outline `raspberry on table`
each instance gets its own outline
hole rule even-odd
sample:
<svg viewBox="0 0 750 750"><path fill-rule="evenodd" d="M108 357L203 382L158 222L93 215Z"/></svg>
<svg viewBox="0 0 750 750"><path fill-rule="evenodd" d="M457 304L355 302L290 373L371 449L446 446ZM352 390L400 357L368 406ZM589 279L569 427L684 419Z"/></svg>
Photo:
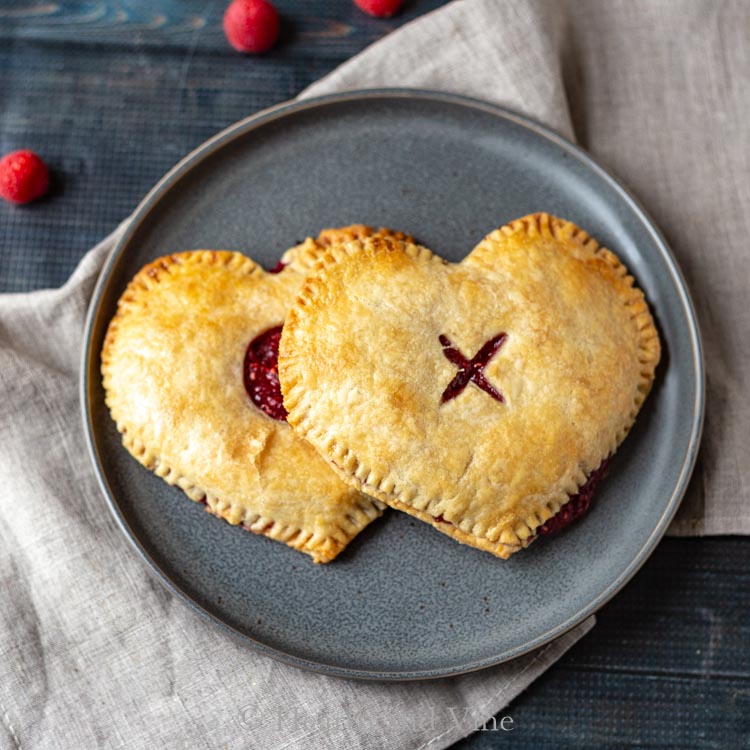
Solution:
<svg viewBox="0 0 750 750"><path fill-rule="evenodd" d="M354 0L354 3L362 10L370 15L377 17L389 17L395 14L402 4L403 0Z"/></svg>
<svg viewBox="0 0 750 750"><path fill-rule="evenodd" d="M7 201L17 204L24 204L36 200L45 194L48 190L50 181L48 169L43 160L31 150L19 150L5 155L0 161L0 196Z"/></svg>
<svg viewBox="0 0 750 750"><path fill-rule="evenodd" d="M233 0L226 9L223 20L223 27L227 39L234 49L241 52L257 54L267 51L274 45L279 35L280 23L278 13L275 7L266 0Z"/></svg>

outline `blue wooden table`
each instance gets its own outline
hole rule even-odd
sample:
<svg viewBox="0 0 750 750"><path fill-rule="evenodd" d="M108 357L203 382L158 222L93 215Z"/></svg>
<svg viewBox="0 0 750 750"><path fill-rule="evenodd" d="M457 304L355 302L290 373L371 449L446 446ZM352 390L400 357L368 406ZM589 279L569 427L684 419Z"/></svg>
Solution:
<svg viewBox="0 0 750 750"><path fill-rule="evenodd" d="M46 200L23 209L0 204L0 291L21 291L62 284L83 254L131 212L145 193L179 158L219 130L257 110L289 98L357 52L401 24L443 4L440 0L420 0L407 3L401 15L386 21L367 18L347 0L276 0L284 19L282 40L275 50L259 59L240 56L228 48L220 28L224 0L0 0L0 153L21 148L37 149L54 171L54 187ZM634 581L600 612L598 627L502 713L513 718L513 732L479 732L457 745L465 750L511 746L515 748L726 748L750 748L750 538L664 540Z"/></svg>

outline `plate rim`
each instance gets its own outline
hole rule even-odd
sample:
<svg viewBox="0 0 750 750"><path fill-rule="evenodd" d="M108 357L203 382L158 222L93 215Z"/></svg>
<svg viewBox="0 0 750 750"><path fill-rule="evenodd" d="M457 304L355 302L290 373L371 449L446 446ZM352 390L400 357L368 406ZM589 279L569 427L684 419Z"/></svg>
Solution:
<svg viewBox="0 0 750 750"><path fill-rule="evenodd" d="M683 498L696 463L704 423L706 382L703 345L695 307L683 275L669 246L652 217L624 185L583 149L545 125L506 107L463 95L418 88L378 88L343 92L296 100L289 100L257 112L229 126L202 143L181 159L151 188L128 219L128 223L101 269L91 297L85 320L80 368L79 393L85 442L101 493L122 532L156 578L172 593L199 615L255 651L295 667L336 677L383 682L426 680L460 675L492 667L537 650L565 634L594 614L626 585L647 560L665 533ZM534 639L502 653L457 666L442 668L385 671L352 668L307 659L267 645L240 631L194 600L148 552L129 523L108 483L103 463L96 446L89 372L98 353L92 346L92 335L103 297L113 269L141 225L158 205L160 198L180 179L217 151L268 122L293 114L334 104L375 99L410 99L452 104L494 115L531 131L559 147L606 182L631 209L658 248L668 269L689 329L692 359L696 380L690 435L681 470L674 488L654 529L626 567L600 594L566 620Z"/></svg>

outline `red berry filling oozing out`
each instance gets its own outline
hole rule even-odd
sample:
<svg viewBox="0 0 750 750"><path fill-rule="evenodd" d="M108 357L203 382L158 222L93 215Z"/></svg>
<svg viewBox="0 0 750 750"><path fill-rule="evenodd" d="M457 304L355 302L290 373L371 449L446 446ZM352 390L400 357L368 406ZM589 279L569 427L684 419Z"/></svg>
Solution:
<svg viewBox="0 0 750 750"><path fill-rule="evenodd" d="M609 464L609 459L605 459L589 476L576 495L571 496L570 500L564 505L560 509L556 514L537 529L537 534L544 535L550 535L558 533L587 513L599 483L606 475Z"/></svg>
<svg viewBox="0 0 750 750"><path fill-rule="evenodd" d="M600 482L607 474L610 459L607 458L591 473L586 481L579 489L578 493L570 497L570 499L556 514L537 529L536 535L552 535L559 532L586 514L590 508L591 502ZM444 518L443 513L433 519L440 523L450 524L451 522Z"/></svg>
<svg viewBox="0 0 750 750"><path fill-rule="evenodd" d="M266 414L276 420L285 421L287 417L287 412L284 406L278 375L278 353L282 326L276 326L264 332L251 341L246 351L243 368L243 377L245 389L255 405Z"/></svg>

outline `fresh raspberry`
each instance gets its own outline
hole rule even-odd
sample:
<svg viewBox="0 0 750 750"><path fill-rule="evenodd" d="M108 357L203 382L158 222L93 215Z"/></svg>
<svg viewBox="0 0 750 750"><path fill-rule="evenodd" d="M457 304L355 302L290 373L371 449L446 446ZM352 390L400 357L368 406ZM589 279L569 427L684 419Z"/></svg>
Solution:
<svg viewBox="0 0 750 750"><path fill-rule="evenodd" d="M0 196L10 202L17 204L29 203L45 194L49 186L49 173L47 167L40 157L30 150L21 150L5 155L0 161Z"/></svg>
<svg viewBox="0 0 750 750"><path fill-rule="evenodd" d="M228 41L237 51L258 54L266 51L274 45L278 37L280 24L277 9L266 0L233 0L227 8L223 20L223 28Z"/></svg>
<svg viewBox="0 0 750 750"><path fill-rule="evenodd" d="M362 10L370 15L377 17L389 17L395 14L402 4L403 0L354 0L354 3Z"/></svg>

